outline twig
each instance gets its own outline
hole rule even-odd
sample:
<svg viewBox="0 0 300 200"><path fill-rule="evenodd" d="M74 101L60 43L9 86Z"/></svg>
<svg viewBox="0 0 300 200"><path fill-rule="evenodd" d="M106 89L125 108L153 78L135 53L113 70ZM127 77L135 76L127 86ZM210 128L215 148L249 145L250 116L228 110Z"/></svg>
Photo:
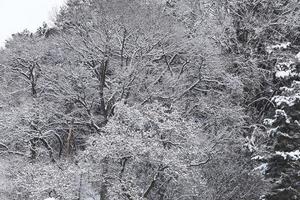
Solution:
<svg viewBox="0 0 300 200"><path fill-rule="evenodd" d="M44 138L40 137L35 137L31 139L30 140L31 144L32 144L38 141L41 141L47 150L48 150L49 156L51 160L51 161L55 163L56 162L53 156L53 150L52 148ZM35 151L35 149L31 149L34 151Z"/></svg>
<svg viewBox="0 0 300 200"><path fill-rule="evenodd" d="M5 152L11 154L20 155L21 156L25 156L27 155L21 152L18 152L9 150L8 146L2 143L0 143L0 148L1 146L5 148L5 150L4 151L0 151L0 153Z"/></svg>
<svg viewBox="0 0 300 200"><path fill-rule="evenodd" d="M194 83L187 89L183 92L182 91L181 95L174 100L175 101L179 100L181 97L185 95L185 93L186 93L195 87L200 81L201 80L198 80Z"/></svg>
<svg viewBox="0 0 300 200"><path fill-rule="evenodd" d="M178 80L184 71L185 66L190 62L187 60L186 60L184 64L183 64L181 68L178 76L177 78Z"/></svg>
<svg viewBox="0 0 300 200"><path fill-rule="evenodd" d="M261 97L255 100L246 106L248 107L256 102L264 100L268 101L275 109L276 105L271 101L267 98L265 97Z"/></svg>
<svg viewBox="0 0 300 200"><path fill-rule="evenodd" d="M7 151L9 149L8 146L2 143L0 143L0 148L1 146L4 147Z"/></svg>
<svg viewBox="0 0 300 200"><path fill-rule="evenodd" d="M196 167L207 164L211 159L211 157L210 157L206 160L198 163L187 165L190 167Z"/></svg>

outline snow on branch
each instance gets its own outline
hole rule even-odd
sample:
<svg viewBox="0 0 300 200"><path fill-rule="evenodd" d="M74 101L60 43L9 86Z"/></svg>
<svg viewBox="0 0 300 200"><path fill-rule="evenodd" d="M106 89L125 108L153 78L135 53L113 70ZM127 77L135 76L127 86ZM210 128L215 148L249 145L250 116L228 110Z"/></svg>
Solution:
<svg viewBox="0 0 300 200"><path fill-rule="evenodd" d="M288 159L295 161L300 160L300 151L298 150L294 150L296 151L288 152L281 152L277 151L276 154L277 155L278 155L282 156L285 160Z"/></svg>

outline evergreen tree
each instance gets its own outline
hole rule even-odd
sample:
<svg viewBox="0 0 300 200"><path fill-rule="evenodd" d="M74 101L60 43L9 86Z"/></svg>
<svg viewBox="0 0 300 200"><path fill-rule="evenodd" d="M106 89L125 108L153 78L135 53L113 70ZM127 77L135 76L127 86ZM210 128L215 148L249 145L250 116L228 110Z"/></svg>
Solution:
<svg viewBox="0 0 300 200"><path fill-rule="evenodd" d="M273 119L265 119L264 123L272 128L269 130L270 142L270 154L266 157L267 161L265 175L272 180L273 186L271 190L261 198L268 200L293 200L300 199L300 176L299 172L300 166L300 150L299 152L300 144L300 124L299 122L300 118L299 114L300 110L300 101L299 60L299 54L297 54L295 59L292 59L288 61L281 62L276 65L275 80L280 82L281 86L278 94L271 99L276 109ZM278 45L274 45L268 49L272 51L275 49L284 49L289 47L290 43L286 43Z"/></svg>

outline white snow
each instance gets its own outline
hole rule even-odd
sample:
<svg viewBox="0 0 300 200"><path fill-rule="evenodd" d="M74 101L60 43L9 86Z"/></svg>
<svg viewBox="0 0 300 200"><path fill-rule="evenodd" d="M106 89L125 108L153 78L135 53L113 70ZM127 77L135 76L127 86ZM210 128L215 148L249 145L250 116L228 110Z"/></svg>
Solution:
<svg viewBox="0 0 300 200"><path fill-rule="evenodd" d="M294 106L297 100L300 100L300 94L296 93L298 94L296 94L292 96L287 97L283 96L274 96L271 100L279 107L284 104L287 104L287 106Z"/></svg>
<svg viewBox="0 0 300 200"><path fill-rule="evenodd" d="M277 133L277 134L287 138L292 138L286 133L284 133L280 131L278 132Z"/></svg>
<svg viewBox="0 0 300 200"><path fill-rule="evenodd" d="M287 158L287 156L286 152L278 152L277 150L276 155L280 155L281 156L285 159Z"/></svg>
<svg viewBox="0 0 300 200"><path fill-rule="evenodd" d="M268 168L268 164L266 163L264 163L259 166L253 169L253 171L260 171L261 174L265 174Z"/></svg>
<svg viewBox="0 0 300 200"><path fill-rule="evenodd" d="M265 158L262 156L257 155L257 156L252 157L251 160L261 160Z"/></svg>
<svg viewBox="0 0 300 200"><path fill-rule="evenodd" d="M267 53L270 54L274 51L273 50L270 46L267 46L266 49Z"/></svg>
<svg viewBox="0 0 300 200"><path fill-rule="evenodd" d="M280 87L280 90L286 92L290 93L294 91L294 88L284 87Z"/></svg>
<svg viewBox="0 0 300 200"><path fill-rule="evenodd" d="M278 131L278 127L273 128L269 129L267 133L272 137L275 136Z"/></svg>
<svg viewBox="0 0 300 200"><path fill-rule="evenodd" d="M300 124L298 120L295 120L294 123L298 125L300 128Z"/></svg>
<svg viewBox="0 0 300 200"><path fill-rule="evenodd" d="M253 135L249 138L247 135L246 140L247 140L244 145L247 149L248 148L249 151L252 152L256 151L255 141L255 137Z"/></svg>
<svg viewBox="0 0 300 200"><path fill-rule="evenodd" d="M275 117L281 116L285 116L283 117L287 118L287 115L285 111L281 109L276 109L275 113Z"/></svg>
<svg viewBox="0 0 300 200"><path fill-rule="evenodd" d="M300 88L300 81L293 81L291 87L295 87Z"/></svg>
<svg viewBox="0 0 300 200"><path fill-rule="evenodd" d="M285 159L290 158L290 159L295 161L300 159L300 151L298 150L294 150L296 151L288 152L280 152L278 151L277 150L276 155L280 155L281 156Z"/></svg>
<svg viewBox="0 0 300 200"><path fill-rule="evenodd" d="M43 199L46 200L57 200L54 198L46 198L48 199Z"/></svg>
<svg viewBox="0 0 300 200"><path fill-rule="evenodd" d="M274 49L285 49L291 45L291 43L289 42L284 42L286 43L282 43L277 45L272 45L271 48Z"/></svg>
<svg viewBox="0 0 300 200"><path fill-rule="evenodd" d="M296 53L295 59L296 57L297 61L300 61L300 52L297 54Z"/></svg>
<svg viewBox="0 0 300 200"><path fill-rule="evenodd" d="M290 120L287 115L285 111L280 109L277 109L275 112L275 117L283 116L286 120L286 123L290 123Z"/></svg>
<svg viewBox="0 0 300 200"><path fill-rule="evenodd" d="M263 124L268 126L272 126L275 121L274 119L264 119Z"/></svg>
<svg viewBox="0 0 300 200"><path fill-rule="evenodd" d="M292 72L290 71L292 70L289 70L285 71L277 71L275 74L276 77L279 78L285 78L290 76Z"/></svg>
<svg viewBox="0 0 300 200"><path fill-rule="evenodd" d="M274 96L272 99L273 103L274 101L277 106L281 106L282 104L286 104L290 106L292 106L290 100L289 102L289 98L284 96Z"/></svg>
<svg viewBox="0 0 300 200"><path fill-rule="evenodd" d="M284 43L283 43L275 45L268 46L266 49L268 53L272 53L273 50L278 49L284 49L288 48L291 44L290 42L286 42Z"/></svg>
<svg viewBox="0 0 300 200"><path fill-rule="evenodd" d="M261 195L263 196L260 196L259 200L266 200L266 196L265 195Z"/></svg>
<svg viewBox="0 0 300 200"><path fill-rule="evenodd" d="M294 151L287 154L291 157L292 160L299 160L300 158L300 151L298 150Z"/></svg>
<svg viewBox="0 0 300 200"><path fill-rule="evenodd" d="M280 70L275 73L275 77L277 78L281 78L285 79L295 77L300 77L300 74L294 71L296 70L294 68L292 69L287 70L283 71L285 70Z"/></svg>
<svg viewBox="0 0 300 200"><path fill-rule="evenodd" d="M276 65L276 68L279 70L285 69L289 68L293 63L294 65L294 62L290 60L287 62L281 62Z"/></svg>

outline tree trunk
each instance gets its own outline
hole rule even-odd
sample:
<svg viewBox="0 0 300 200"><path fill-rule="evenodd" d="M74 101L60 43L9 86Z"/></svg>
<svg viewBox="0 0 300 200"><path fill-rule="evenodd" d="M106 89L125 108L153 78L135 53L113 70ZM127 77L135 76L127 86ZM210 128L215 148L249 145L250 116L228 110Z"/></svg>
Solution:
<svg viewBox="0 0 300 200"><path fill-rule="evenodd" d="M105 106L104 91L105 81L105 77L108 64L108 59L104 59L106 60L102 60L99 71L98 76L99 83L99 87L100 105L100 113L104 118L105 121L107 121L107 112Z"/></svg>
<svg viewBox="0 0 300 200"><path fill-rule="evenodd" d="M107 189L108 185L107 178L106 179L108 172L108 166L109 162L108 157L106 157L102 160L103 164L102 163L103 170L103 174L102 172L103 179L100 189L100 200L108 200L108 193L107 195L108 191Z"/></svg>

